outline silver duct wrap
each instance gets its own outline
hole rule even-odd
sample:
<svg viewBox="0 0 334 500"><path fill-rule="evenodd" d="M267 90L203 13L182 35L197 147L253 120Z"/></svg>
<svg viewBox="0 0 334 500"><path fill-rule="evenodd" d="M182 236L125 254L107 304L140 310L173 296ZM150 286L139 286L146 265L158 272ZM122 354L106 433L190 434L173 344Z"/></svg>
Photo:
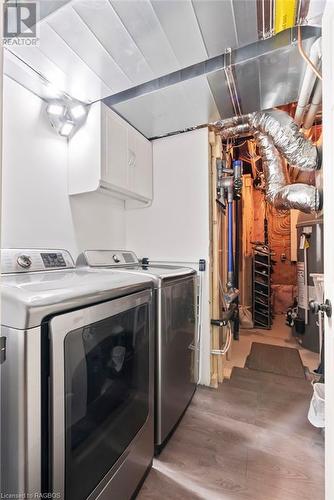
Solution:
<svg viewBox="0 0 334 500"><path fill-rule="evenodd" d="M271 137L275 146L278 150L287 160L290 165L296 166L302 170L310 171L318 169L318 159L317 148L310 140L306 138L299 131L299 127L288 114L280 110L274 110L263 113L259 112L253 113L249 121L252 129L257 130Z"/></svg>
<svg viewBox="0 0 334 500"><path fill-rule="evenodd" d="M286 164L277 150L272 139L268 136L260 132L255 132L254 135L258 144L263 163L263 168L266 184L266 198L268 202L278 209L286 210L287 209L297 209L305 213L309 213L320 209L320 200L319 191L314 186L305 184L290 184L290 181Z"/></svg>
<svg viewBox="0 0 334 500"><path fill-rule="evenodd" d="M244 115L240 116L236 116L228 118L223 120L219 120L213 123L212 125L220 129L224 129L237 126L238 125L243 123L247 123L249 115Z"/></svg>
<svg viewBox="0 0 334 500"><path fill-rule="evenodd" d="M221 137L226 140L227 139L247 133L250 133L251 129L249 124L245 123L246 124L239 124L232 127L226 129L222 129L220 133Z"/></svg>
<svg viewBox="0 0 334 500"><path fill-rule="evenodd" d="M249 132L254 134L258 131L270 137L278 150L286 159L290 165L295 166L302 170L309 171L316 170L319 166L319 157L316 145L306 138L299 131L299 127L286 112L279 110L272 110L264 112L256 112L215 122L215 126L221 130L222 137L226 139L236 135Z"/></svg>

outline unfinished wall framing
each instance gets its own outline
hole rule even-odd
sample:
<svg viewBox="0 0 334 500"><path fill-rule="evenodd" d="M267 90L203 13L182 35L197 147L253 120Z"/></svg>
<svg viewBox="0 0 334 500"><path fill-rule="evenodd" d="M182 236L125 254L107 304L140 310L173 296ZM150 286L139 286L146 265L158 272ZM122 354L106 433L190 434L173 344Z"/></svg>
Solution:
<svg viewBox="0 0 334 500"><path fill-rule="evenodd" d="M220 136L211 131L209 134L209 141L211 148L210 171L210 183L211 187L210 200L210 279L211 301L211 319L218 319L221 317L223 284L226 280L226 271L225 267L226 254L224 251L226 241L224 217L217 203L217 160L222 159L222 145ZM213 354L212 351L220 351L226 340L226 329L211 324L211 387L218 387L218 384L223 382L224 376L223 363L224 359L224 355L217 352Z"/></svg>
<svg viewBox="0 0 334 500"><path fill-rule="evenodd" d="M218 236L219 214L216 202L216 189L217 179L216 160L221 158L221 148L219 143L219 139L214 132L209 132L209 142L211 147L210 176L210 184L211 188L210 197L210 292L211 319L218 319L220 314L219 279L219 243ZM211 386L217 387L222 378L222 361L221 356L211 354ZM216 326L211 325L210 331L211 333L211 350L220 348L220 328Z"/></svg>

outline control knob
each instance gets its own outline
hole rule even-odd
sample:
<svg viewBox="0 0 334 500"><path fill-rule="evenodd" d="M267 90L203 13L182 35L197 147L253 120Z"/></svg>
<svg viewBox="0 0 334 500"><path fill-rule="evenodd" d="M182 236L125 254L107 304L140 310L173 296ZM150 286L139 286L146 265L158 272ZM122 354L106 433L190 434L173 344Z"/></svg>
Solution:
<svg viewBox="0 0 334 500"><path fill-rule="evenodd" d="M20 255L17 259L17 261L18 265L22 268L27 269L31 266L32 262L30 256L24 255Z"/></svg>
<svg viewBox="0 0 334 500"><path fill-rule="evenodd" d="M118 255L116 254L114 254L113 257L113 259L115 263L119 263L120 261L120 259Z"/></svg>

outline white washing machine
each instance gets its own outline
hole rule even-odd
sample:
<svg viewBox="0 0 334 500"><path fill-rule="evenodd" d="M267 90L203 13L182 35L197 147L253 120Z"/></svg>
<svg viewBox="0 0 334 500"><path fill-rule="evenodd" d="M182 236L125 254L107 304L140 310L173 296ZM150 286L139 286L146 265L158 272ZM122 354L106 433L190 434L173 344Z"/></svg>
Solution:
<svg viewBox="0 0 334 500"><path fill-rule="evenodd" d="M133 252L121 250L87 250L78 258L78 265L87 265L91 268L103 268L112 269L134 276L145 276L154 280L156 296L156 349L155 400L155 438L156 452L160 451L179 422L191 400L196 388L198 380L197 314L197 274L195 270L186 267L168 266L149 264L143 265Z"/></svg>
<svg viewBox="0 0 334 500"><path fill-rule="evenodd" d="M153 284L150 277L89 269L76 269L69 253L63 250L11 249L2 251L2 279L1 286L2 314L0 362L1 380L1 494L14 494L18 498L42 498L41 494L49 493L62 500L123 500L131 497L151 464L154 452L153 392L154 379Z"/></svg>

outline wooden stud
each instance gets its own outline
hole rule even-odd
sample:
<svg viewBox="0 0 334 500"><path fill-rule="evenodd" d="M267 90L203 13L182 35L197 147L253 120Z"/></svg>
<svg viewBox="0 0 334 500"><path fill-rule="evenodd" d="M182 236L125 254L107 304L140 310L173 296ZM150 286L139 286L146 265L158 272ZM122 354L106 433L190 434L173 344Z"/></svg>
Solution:
<svg viewBox="0 0 334 500"><path fill-rule="evenodd" d="M211 318L219 319L221 310L219 284L220 252L220 239L219 234L220 214L216 201L217 172L216 163L217 159L221 158L221 140L219 136L215 137L215 141L210 131L209 139L211 147L211 235L210 247L211 265L211 271L210 275L211 279ZM216 388L223 380L223 360L221 355L211 355L211 385ZM220 349L221 345L220 338L220 327L211 326L211 349Z"/></svg>

